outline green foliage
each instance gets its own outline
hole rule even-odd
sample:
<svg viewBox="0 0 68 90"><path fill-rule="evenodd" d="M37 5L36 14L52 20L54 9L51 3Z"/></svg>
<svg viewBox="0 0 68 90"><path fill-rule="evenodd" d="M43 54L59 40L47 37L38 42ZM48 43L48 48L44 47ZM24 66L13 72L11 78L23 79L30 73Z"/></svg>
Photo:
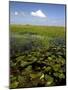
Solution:
<svg viewBox="0 0 68 90"><path fill-rule="evenodd" d="M46 86L49 86L53 84L53 77L49 76L50 75L45 74Z"/></svg>
<svg viewBox="0 0 68 90"><path fill-rule="evenodd" d="M11 88L15 88L14 86L16 80L18 80L19 86L20 87L29 87L30 86L28 83L28 86L27 85L27 80L24 79L27 79L28 79L31 84L31 87L32 86L36 85L35 86L41 85L39 86L48 86L57 85L58 81L55 80L60 79L62 83L63 78L65 81L65 72L64 74L65 70L64 72L65 68L64 66L65 64L65 60L62 56L58 57L52 54L50 57L50 54L46 55L46 53L50 50L48 49L49 50L44 49L46 50L41 49L40 52L38 49L37 51L33 49L32 51L28 52L27 57L25 53L25 52L21 54L23 55L16 58L16 63L13 62L11 66L11 68L13 71L16 70L16 73L12 72L14 73L11 73L12 77L10 77L13 82L15 82L12 84L11 82ZM19 78L17 78L13 75L16 75L17 72L17 77ZM39 53L35 55L34 53ZM33 81L35 81L35 85L34 83ZM35 80L39 79L38 80L38 81ZM61 82L60 85L62 85ZM32 53L33 51L33 55ZM25 78L24 77L25 75ZM20 85L21 84L23 85Z"/></svg>
<svg viewBox="0 0 68 90"><path fill-rule="evenodd" d="M18 83L19 82L15 81L10 84L10 89L12 87L13 88L17 88L18 87Z"/></svg>

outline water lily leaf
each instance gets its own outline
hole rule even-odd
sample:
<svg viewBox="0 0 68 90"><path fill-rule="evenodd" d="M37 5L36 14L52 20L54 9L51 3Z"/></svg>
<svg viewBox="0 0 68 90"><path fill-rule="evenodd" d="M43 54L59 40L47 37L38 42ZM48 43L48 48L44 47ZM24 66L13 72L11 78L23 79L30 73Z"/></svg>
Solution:
<svg viewBox="0 0 68 90"><path fill-rule="evenodd" d="M46 84L47 86L52 84L54 80L52 79L54 78L46 74L45 76Z"/></svg>
<svg viewBox="0 0 68 90"><path fill-rule="evenodd" d="M17 88L17 87L19 83L20 82L15 81L10 84L10 88Z"/></svg>
<svg viewBox="0 0 68 90"><path fill-rule="evenodd" d="M50 71L51 69L51 67L49 66L45 68L45 71Z"/></svg>
<svg viewBox="0 0 68 90"><path fill-rule="evenodd" d="M30 76L32 78L37 78L41 76L41 73L31 73Z"/></svg>
<svg viewBox="0 0 68 90"><path fill-rule="evenodd" d="M65 77L65 76L62 72L60 75L59 73L59 78L62 79L66 78Z"/></svg>
<svg viewBox="0 0 68 90"><path fill-rule="evenodd" d="M45 78L44 77L44 74L42 74L40 78L41 79Z"/></svg>
<svg viewBox="0 0 68 90"><path fill-rule="evenodd" d="M59 71L61 67L61 65L60 64L57 64L53 65L53 70L55 71Z"/></svg>
<svg viewBox="0 0 68 90"><path fill-rule="evenodd" d="M48 57L48 60L52 60L52 57Z"/></svg>
<svg viewBox="0 0 68 90"><path fill-rule="evenodd" d="M27 62L21 61L21 66L23 67L27 65L29 63Z"/></svg>

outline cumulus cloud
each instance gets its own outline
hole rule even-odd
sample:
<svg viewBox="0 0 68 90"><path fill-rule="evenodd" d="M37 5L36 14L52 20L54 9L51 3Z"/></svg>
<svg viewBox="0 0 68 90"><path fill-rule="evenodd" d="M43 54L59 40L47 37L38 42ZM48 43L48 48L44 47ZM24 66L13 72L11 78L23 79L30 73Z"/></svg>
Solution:
<svg viewBox="0 0 68 90"><path fill-rule="evenodd" d="M46 18L47 16L40 10L34 12L33 11L30 13L32 16L36 16L42 18Z"/></svg>
<svg viewBox="0 0 68 90"><path fill-rule="evenodd" d="M15 11L14 14L16 16L25 16L24 12L20 11L22 12Z"/></svg>
<svg viewBox="0 0 68 90"><path fill-rule="evenodd" d="M16 10L14 14L17 16L19 14Z"/></svg>

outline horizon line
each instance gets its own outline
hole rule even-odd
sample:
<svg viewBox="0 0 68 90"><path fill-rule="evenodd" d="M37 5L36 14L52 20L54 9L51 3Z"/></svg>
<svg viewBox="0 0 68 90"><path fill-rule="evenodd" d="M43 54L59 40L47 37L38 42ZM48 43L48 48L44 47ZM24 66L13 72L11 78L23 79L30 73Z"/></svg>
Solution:
<svg viewBox="0 0 68 90"><path fill-rule="evenodd" d="M27 26L25 25L30 26L48 26L59 27L66 27L66 25L43 25L31 24L13 24L9 23L9 25L18 25Z"/></svg>

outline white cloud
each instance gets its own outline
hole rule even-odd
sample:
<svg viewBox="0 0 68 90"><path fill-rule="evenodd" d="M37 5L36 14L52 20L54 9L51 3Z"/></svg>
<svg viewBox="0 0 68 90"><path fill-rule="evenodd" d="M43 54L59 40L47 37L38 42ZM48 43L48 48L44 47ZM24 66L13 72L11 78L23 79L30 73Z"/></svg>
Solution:
<svg viewBox="0 0 68 90"><path fill-rule="evenodd" d="M16 16L25 16L24 12L20 11L22 12L15 11L14 14Z"/></svg>
<svg viewBox="0 0 68 90"><path fill-rule="evenodd" d="M14 14L17 16L19 14L16 10Z"/></svg>
<svg viewBox="0 0 68 90"><path fill-rule="evenodd" d="M41 10L37 10L39 11L33 12L33 10L30 14L33 16L36 16L42 18L46 18L47 17Z"/></svg>

